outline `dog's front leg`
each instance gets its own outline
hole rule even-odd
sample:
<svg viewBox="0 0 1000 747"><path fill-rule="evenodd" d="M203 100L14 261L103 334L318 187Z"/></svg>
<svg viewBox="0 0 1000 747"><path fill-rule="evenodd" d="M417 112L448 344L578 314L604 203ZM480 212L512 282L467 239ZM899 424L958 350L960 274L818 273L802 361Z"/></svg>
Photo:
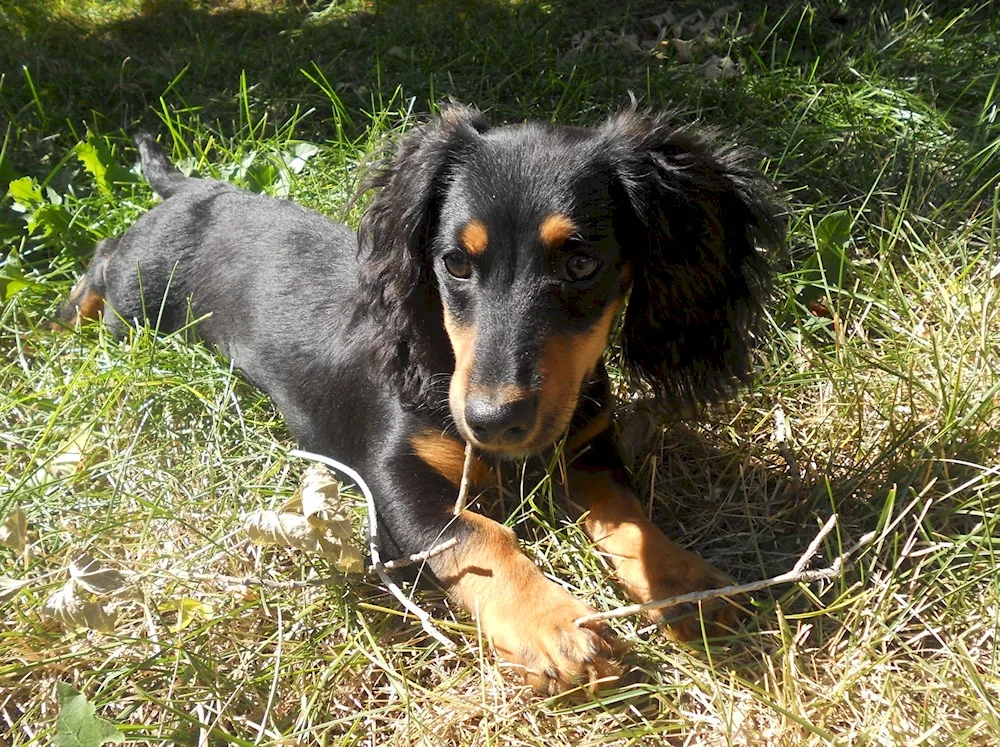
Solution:
<svg viewBox="0 0 1000 747"><path fill-rule="evenodd" d="M478 513L467 510L456 517L452 516L463 460L464 445L457 440L430 431L410 439L412 451L401 474L409 474L408 493L420 486L420 512L408 509L406 518L400 513L389 528L401 553L416 552L453 537L458 541L454 547L430 559L427 564L457 602L477 620L486 638L503 658L513 664L528 683L541 694L557 694L578 685L592 687L617 678L622 668L613 660L620 647L607 625L577 626L575 620L594 611L544 574L521 550L512 530ZM402 547L401 538L418 536L427 547Z"/></svg>
<svg viewBox="0 0 1000 747"><path fill-rule="evenodd" d="M545 576L520 550L514 534L510 529L474 512L466 511L459 518L459 545L432 561L435 574L448 588L452 596L477 619L485 635L503 658L515 665L526 681L539 693L554 694L577 685L592 687L603 681L616 679L622 670L614 660L619 644L606 625L576 626L575 619L592 613L592 609Z"/></svg>
<svg viewBox="0 0 1000 747"><path fill-rule="evenodd" d="M621 585L637 601L642 603L730 584L729 577L693 553L679 547L647 518L638 500L628 485L608 431L591 442L587 451L574 460L567 473L568 495L571 507L582 516L582 526L611 567ZM677 639L688 640L701 636L701 622L691 608L674 607L648 613L653 622L668 623ZM704 618L710 633L731 625L737 617L737 609L727 602L716 602L704 607Z"/></svg>

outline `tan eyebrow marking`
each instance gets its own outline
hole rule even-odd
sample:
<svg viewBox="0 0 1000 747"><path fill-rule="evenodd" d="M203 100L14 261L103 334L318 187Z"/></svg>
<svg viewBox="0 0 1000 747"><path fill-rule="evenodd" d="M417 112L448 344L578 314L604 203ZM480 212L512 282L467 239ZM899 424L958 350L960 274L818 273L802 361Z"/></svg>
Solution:
<svg viewBox="0 0 1000 747"><path fill-rule="evenodd" d="M477 255L481 254L486 250L489 238L486 226L481 220L473 219L466 223L459 233L459 241L463 248L471 255Z"/></svg>
<svg viewBox="0 0 1000 747"><path fill-rule="evenodd" d="M540 227L539 232L542 242L550 249L556 248L565 242L576 230L575 224L565 215L554 213L546 217L543 221Z"/></svg>

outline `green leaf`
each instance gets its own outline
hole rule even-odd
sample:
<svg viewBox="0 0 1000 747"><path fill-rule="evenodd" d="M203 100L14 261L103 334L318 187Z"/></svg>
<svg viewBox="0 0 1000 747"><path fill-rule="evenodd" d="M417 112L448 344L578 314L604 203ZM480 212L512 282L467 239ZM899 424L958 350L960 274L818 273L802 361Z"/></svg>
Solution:
<svg viewBox="0 0 1000 747"><path fill-rule="evenodd" d="M87 172L91 174L100 192L105 195L109 195L116 184L137 182L138 178L135 173L117 163L108 138L90 136L87 141L78 145L75 152Z"/></svg>
<svg viewBox="0 0 1000 747"><path fill-rule="evenodd" d="M81 694L66 683L58 682L57 689L60 705L60 710L56 723L56 733L53 743L56 747L100 747L108 742L117 743L124 742L124 736L113 723L95 715L95 707Z"/></svg>
<svg viewBox="0 0 1000 747"><path fill-rule="evenodd" d="M307 161L319 152L319 147L313 143L305 142L301 142L296 145L291 153L283 153L283 159L288 169L295 174L301 173Z"/></svg>
<svg viewBox="0 0 1000 747"><path fill-rule="evenodd" d="M854 225L854 220L848 211L838 211L825 216L815 228L817 247L820 251L835 248L843 249L850 239L851 231Z"/></svg>
<svg viewBox="0 0 1000 747"><path fill-rule="evenodd" d="M100 148L95 138L90 138L87 142L79 144L76 149L76 154L87 172L90 173L102 194L107 194L111 191L107 178L107 167L111 160L111 155L109 151Z"/></svg>
<svg viewBox="0 0 1000 747"><path fill-rule="evenodd" d="M46 237L65 231L71 223L71 215L63 205L61 196L48 188L48 200L42 190L31 177L23 177L11 182L6 195L13 200L13 209L25 215L24 219L30 234L34 234L40 227Z"/></svg>
<svg viewBox="0 0 1000 747"><path fill-rule="evenodd" d="M22 211L28 211L32 210L44 202L44 200L41 190L31 177L22 177L11 182L8 189L7 194Z"/></svg>
<svg viewBox="0 0 1000 747"><path fill-rule="evenodd" d="M262 193L275 184L281 178L281 171L274 165L265 161L256 161L248 166L245 171L245 179L246 187L253 192Z"/></svg>
<svg viewBox="0 0 1000 747"><path fill-rule="evenodd" d="M801 268L796 286L797 301L804 306L809 307L827 294L831 289L843 289L850 274L851 264L846 248L850 240L855 221L848 211L838 211L823 217L815 227L816 251L806 259Z"/></svg>
<svg viewBox="0 0 1000 747"><path fill-rule="evenodd" d="M0 302L4 302L26 288L41 288L40 284L26 277L21 269L19 256L13 250L5 259L3 264L0 268Z"/></svg>
<svg viewBox="0 0 1000 747"><path fill-rule="evenodd" d="M38 207L29 217L27 221L29 232L33 234L40 228L45 237L62 234L68 232L72 219L70 212L61 205L47 203Z"/></svg>
<svg viewBox="0 0 1000 747"><path fill-rule="evenodd" d="M215 614L214 606L192 598L183 598L176 600L168 600L158 606L159 611L177 611L177 621L170 629L176 633L184 630L197 620L211 620Z"/></svg>

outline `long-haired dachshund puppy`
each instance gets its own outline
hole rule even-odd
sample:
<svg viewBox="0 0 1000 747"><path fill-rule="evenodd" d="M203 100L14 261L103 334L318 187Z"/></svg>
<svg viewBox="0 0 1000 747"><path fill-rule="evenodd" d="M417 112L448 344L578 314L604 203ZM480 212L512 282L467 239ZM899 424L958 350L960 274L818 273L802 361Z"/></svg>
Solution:
<svg viewBox="0 0 1000 747"><path fill-rule="evenodd" d="M725 584L726 576L669 540L647 518L629 486L612 438L612 397L602 357L621 315L624 362L633 379L673 403L703 402L723 396L747 378L771 271L758 247L779 245L785 231L772 188L744 153L655 115L628 110L591 129L534 123L492 127L476 109L453 107L405 135L393 153L370 171L361 188L377 191L357 234L311 210L209 180L187 178L174 169L149 135L136 136L145 177L164 200L120 238L101 241L86 274L56 315L62 325L99 317L118 335L145 318L168 332L200 316L199 335L229 357L237 370L273 398L299 445L352 464L373 487L386 557L418 553L455 536L457 545L428 561L433 574L478 622L501 656L517 665L537 691L552 693L619 673L616 639L605 625L577 626L573 621L593 610L544 575L520 550L512 530L472 510L452 516L467 441L476 449L472 480L482 483L499 461L547 452L562 440L569 468L562 488L573 511L630 596L645 601ZM701 630L697 619L674 630L680 637Z"/></svg>

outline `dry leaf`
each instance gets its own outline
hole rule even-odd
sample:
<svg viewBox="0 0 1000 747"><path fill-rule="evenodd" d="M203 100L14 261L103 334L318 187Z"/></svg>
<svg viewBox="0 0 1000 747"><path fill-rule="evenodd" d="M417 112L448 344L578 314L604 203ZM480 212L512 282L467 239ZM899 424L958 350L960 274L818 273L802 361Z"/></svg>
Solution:
<svg viewBox="0 0 1000 747"><path fill-rule="evenodd" d="M18 593L31 582L28 580L22 580L4 577L0 577L0 603L9 601L15 597Z"/></svg>
<svg viewBox="0 0 1000 747"><path fill-rule="evenodd" d="M0 528L0 544L14 550L19 553L23 552L27 543L27 527L26 516L20 506L15 504Z"/></svg>
<svg viewBox="0 0 1000 747"><path fill-rule="evenodd" d="M342 572L350 574L358 574L363 573L365 569L364 558L363 554L355 547L345 543L341 548L341 555L334 563Z"/></svg>
<svg viewBox="0 0 1000 747"><path fill-rule="evenodd" d="M257 544L272 544L317 554L330 559L344 572L354 572L364 569L360 554L344 540L345 538L334 533L336 521L333 528L325 522L311 521L304 516L287 512L259 511L250 514L246 517L244 525L251 540Z"/></svg>
<svg viewBox="0 0 1000 747"><path fill-rule="evenodd" d="M323 517L328 513L336 511L340 505L340 485L328 468L320 464L313 464L308 468L303 476L299 490L301 498L301 511L307 518L316 515Z"/></svg>
<svg viewBox="0 0 1000 747"><path fill-rule="evenodd" d="M323 464L314 464L308 468L304 474L299 488L293 496L282 508L282 512L301 512L315 527L340 540L347 540L353 535L353 526L348 516L344 513L340 493L340 485L330 470Z"/></svg>
<svg viewBox="0 0 1000 747"><path fill-rule="evenodd" d="M340 485L330 470L323 464L314 464L307 469L295 494L277 511L260 511L249 514L243 522L251 540L258 544L272 544L317 554L330 559L342 571L348 573L362 572L364 568L363 555L348 542L355 532L348 510L341 502Z"/></svg>
<svg viewBox="0 0 1000 747"><path fill-rule="evenodd" d="M46 463L44 468L47 473L57 478L68 477L80 470L93 432L93 425L88 425L77 430L70 437L59 449L53 457Z"/></svg>
<svg viewBox="0 0 1000 747"><path fill-rule="evenodd" d="M72 561L69 568L71 578L88 591L97 594L113 594L126 586L126 581L123 575L117 570L106 568L86 554L82 554Z"/></svg>
<svg viewBox="0 0 1000 747"><path fill-rule="evenodd" d="M46 616L56 620L68 627L83 627L107 633L113 633L115 626L115 615L99 602L83 600L78 596L75 581L71 578L57 591L49 597L42 609L42 613Z"/></svg>
<svg viewBox="0 0 1000 747"><path fill-rule="evenodd" d="M245 521L245 527L252 541L258 544L276 544L286 547L303 550L334 559L340 557L340 544L334 537L328 537L323 529L314 525L303 515L284 512L280 513L273 511L260 511L249 514Z"/></svg>
<svg viewBox="0 0 1000 747"><path fill-rule="evenodd" d="M696 41L686 41L679 39L672 39L669 43L674 49L676 53L678 61L681 63L687 63L692 59L693 55L692 51Z"/></svg>
<svg viewBox="0 0 1000 747"><path fill-rule="evenodd" d="M699 74L704 78L708 80L713 80L717 78L727 79L738 75L740 71L738 66L730 56L721 57L717 56L713 56L699 68Z"/></svg>

